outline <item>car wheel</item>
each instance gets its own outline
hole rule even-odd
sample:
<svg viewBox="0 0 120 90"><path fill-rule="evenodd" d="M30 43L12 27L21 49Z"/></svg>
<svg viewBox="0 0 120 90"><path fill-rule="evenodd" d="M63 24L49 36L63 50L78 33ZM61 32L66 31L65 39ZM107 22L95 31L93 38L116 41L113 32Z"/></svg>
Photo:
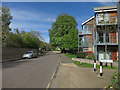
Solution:
<svg viewBox="0 0 120 90"><path fill-rule="evenodd" d="M29 59L33 58L31 57L33 56L29 56Z"/></svg>

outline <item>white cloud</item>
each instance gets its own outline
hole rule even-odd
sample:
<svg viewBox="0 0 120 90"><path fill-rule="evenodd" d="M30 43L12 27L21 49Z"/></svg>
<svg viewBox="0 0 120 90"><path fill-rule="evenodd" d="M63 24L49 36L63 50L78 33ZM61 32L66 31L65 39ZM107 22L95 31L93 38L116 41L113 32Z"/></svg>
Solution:
<svg viewBox="0 0 120 90"><path fill-rule="evenodd" d="M23 20L30 21L36 21L47 22L51 22L55 21L55 15L47 13L37 12L35 12L23 10L12 8L11 11L11 15L14 17L12 18L16 20L20 20L23 21L21 20L25 21Z"/></svg>
<svg viewBox="0 0 120 90"><path fill-rule="evenodd" d="M46 18L45 21L49 22L53 22L57 19L51 18Z"/></svg>

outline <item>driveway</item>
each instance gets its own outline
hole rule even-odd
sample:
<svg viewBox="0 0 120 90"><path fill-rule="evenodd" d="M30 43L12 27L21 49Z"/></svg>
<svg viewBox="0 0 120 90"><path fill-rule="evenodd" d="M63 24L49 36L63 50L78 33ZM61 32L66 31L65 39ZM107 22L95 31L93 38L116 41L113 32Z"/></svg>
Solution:
<svg viewBox="0 0 120 90"><path fill-rule="evenodd" d="M59 54L55 54L51 52L47 52L46 54L41 56L37 58L29 59L24 59L16 61L12 61L6 62L3 63L2 76L3 74L2 78L3 80L2 79L2 84L3 88L46 88L51 79L51 77L54 71L57 66L57 62L58 63L60 59Z"/></svg>

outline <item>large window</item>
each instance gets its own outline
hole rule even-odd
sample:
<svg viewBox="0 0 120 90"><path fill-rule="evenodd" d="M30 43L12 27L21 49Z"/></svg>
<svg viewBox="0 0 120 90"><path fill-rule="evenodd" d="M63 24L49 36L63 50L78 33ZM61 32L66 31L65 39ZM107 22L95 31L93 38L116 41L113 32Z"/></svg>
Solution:
<svg viewBox="0 0 120 90"><path fill-rule="evenodd" d="M96 17L96 23L99 24L109 24L109 14L108 13L104 13L104 15L102 12L101 14L97 14Z"/></svg>

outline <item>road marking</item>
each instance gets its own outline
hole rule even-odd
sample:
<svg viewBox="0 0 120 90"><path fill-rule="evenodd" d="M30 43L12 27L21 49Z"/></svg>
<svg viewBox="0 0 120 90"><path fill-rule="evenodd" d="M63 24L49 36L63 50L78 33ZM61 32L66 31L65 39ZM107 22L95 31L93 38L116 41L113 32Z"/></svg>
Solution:
<svg viewBox="0 0 120 90"><path fill-rule="evenodd" d="M55 74L56 70L57 69L55 69L52 75L51 80L52 80ZM49 88L51 83L50 81L47 86L47 88ZM59 62L58 60L57 67L59 66Z"/></svg>
<svg viewBox="0 0 120 90"><path fill-rule="evenodd" d="M48 89L50 86L50 81L47 86Z"/></svg>
<svg viewBox="0 0 120 90"><path fill-rule="evenodd" d="M51 80L52 80L55 74L55 69L51 78Z"/></svg>

